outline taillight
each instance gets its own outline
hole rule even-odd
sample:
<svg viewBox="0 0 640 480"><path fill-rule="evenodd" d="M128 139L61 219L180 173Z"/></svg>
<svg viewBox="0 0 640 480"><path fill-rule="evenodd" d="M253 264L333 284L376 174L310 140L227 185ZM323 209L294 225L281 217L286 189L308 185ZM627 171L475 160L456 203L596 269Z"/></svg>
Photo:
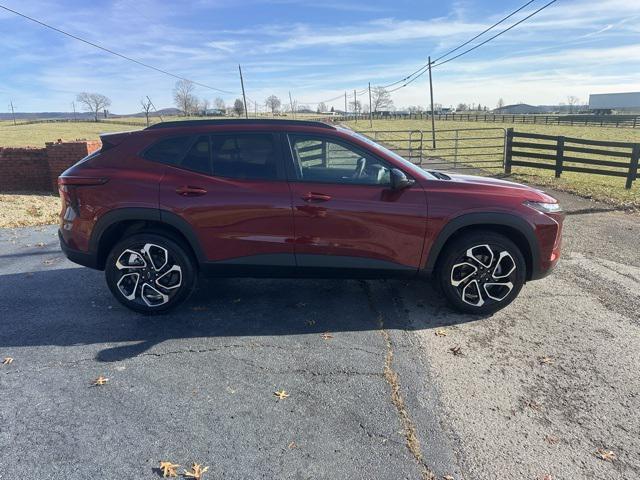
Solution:
<svg viewBox="0 0 640 480"><path fill-rule="evenodd" d="M59 176L58 179L58 184L62 186L74 185L75 186L92 186L105 184L108 180L108 178L100 177L73 176Z"/></svg>

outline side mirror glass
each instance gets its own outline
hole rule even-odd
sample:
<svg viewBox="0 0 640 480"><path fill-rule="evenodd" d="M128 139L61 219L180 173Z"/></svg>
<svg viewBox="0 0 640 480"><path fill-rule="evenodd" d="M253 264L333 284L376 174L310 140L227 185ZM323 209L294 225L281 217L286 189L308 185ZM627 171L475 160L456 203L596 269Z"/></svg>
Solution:
<svg viewBox="0 0 640 480"><path fill-rule="evenodd" d="M409 187L415 184L415 180L408 178L404 172L396 168L392 168L390 172L391 189L396 190L401 190Z"/></svg>

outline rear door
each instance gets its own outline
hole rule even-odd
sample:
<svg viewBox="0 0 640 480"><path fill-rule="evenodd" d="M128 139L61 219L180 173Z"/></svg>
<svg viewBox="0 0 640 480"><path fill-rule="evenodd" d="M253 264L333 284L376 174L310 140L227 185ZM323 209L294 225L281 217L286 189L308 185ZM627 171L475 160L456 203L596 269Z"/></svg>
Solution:
<svg viewBox="0 0 640 480"><path fill-rule="evenodd" d="M388 270L415 271L419 268L426 229L427 215L426 195L419 183L398 192L390 188L390 164L376 155L338 137L312 134L290 134L288 138L290 153L292 201L294 212L296 259L299 267L332 268L348 268L362 270Z"/></svg>
<svg viewBox="0 0 640 480"><path fill-rule="evenodd" d="M280 135L268 132L250 133L231 133L196 135L191 138L183 156L177 163L167 166L160 188L160 206L179 215L187 221L195 231L208 262L225 265L294 266L293 225L290 190L286 179L282 157Z"/></svg>

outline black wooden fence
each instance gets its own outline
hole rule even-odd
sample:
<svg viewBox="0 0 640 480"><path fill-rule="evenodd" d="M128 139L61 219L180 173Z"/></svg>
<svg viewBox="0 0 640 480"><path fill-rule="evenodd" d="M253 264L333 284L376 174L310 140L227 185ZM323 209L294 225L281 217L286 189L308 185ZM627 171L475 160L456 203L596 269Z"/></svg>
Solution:
<svg viewBox="0 0 640 480"><path fill-rule="evenodd" d="M630 189L633 181L638 178L638 167L640 156L640 143L630 143L581 139L568 137L518 132L509 127L506 134L505 159L505 172L510 174L513 166L517 166L553 170L557 179L561 176L562 172L574 172L627 178L625 188Z"/></svg>

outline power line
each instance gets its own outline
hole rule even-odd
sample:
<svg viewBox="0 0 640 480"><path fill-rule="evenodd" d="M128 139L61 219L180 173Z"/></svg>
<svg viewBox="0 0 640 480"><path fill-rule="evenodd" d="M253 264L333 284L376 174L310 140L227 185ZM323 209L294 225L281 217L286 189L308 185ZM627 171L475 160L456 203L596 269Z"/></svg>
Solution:
<svg viewBox="0 0 640 480"><path fill-rule="evenodd" d="M152 65L139 61L87 40L62 30L19 12L0 4L0 8L33 22L52 30L74 39L116 56L132 62L144 67L172 77L181 80L189 81L195 85L205 88L228 94L233 94L234 92L227 91L198 82L189 79L156 67Z"/></svg>
<svg viewBox="0 0 640 480"><path fill-rule="evenodd" d="M434 64L443 58L465 46L491 30L525 8L536 0L531 0L526 3L486 29L472 38L461 44L434 60ZM428 68L429 64L427 63L402 79L384 86L382 88L388 88L408 80L416 74L426 71Z"/></svg>
<svg viewBox="0 0 640 480"><path fill-rule="evenodd" d="M455 56L438 63L435 61L430 65L433 68L443 65L460 57L484 45L489 42L514 28L548 7L558 0L552 0L517 22L505 29L478 44L466 50ZM391 90L390 93L401 89L412 83L427 72L429 64L427 64L427 68L422 70L420 73L414 76L400 86Z"/></svg>

